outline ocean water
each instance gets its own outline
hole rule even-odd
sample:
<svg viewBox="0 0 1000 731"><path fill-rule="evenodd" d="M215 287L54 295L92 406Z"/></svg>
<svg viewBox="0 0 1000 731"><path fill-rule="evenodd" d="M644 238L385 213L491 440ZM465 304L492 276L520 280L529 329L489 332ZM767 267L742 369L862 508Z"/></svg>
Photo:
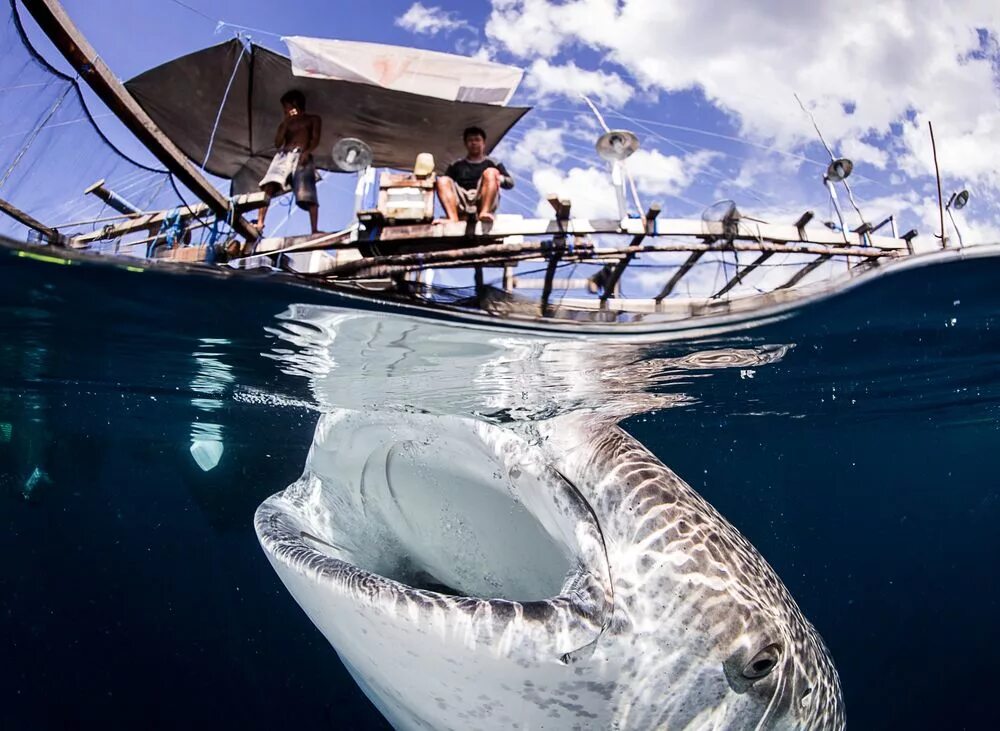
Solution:
<svg viewBox="0 0 1000 731"><path fill-rule="evenodd" d="M444 324L259 277L238 280L27 260L0 248L0 675L0 728L70 728L99 723L112 728L276 727L375 729L388 728L272 571L251 527L255 507L300 475L320 412L336 408L465 414L500 423L580 410L606 411L720 510L770 562L831 649L843 685L850 729L981 729L995 726L993 683L1000 603L1000 309L1000 258L984 258L906 269L810 305L776 322L707 337L656 342L562 338Z"/></svg>

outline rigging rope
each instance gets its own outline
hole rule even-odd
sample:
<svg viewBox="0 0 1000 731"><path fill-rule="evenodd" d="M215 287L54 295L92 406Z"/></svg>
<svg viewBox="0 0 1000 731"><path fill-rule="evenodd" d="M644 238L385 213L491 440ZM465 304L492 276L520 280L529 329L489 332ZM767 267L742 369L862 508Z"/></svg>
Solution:
<svg viewBox="0 0 1000 731"><path fill-rule="evenodd" d="M247 44L243 40L242 35L237 34L237 38L241 39L241 51L238 57L225 91L214 122L205 156L201 166L202 172L204 172L212 150L214 142L225 106L233 84L240 67L240 63L246 54L247 48Z"/></svg>
<svg viewBox="0 0 1000 731"><path fill-rule="evenodd" d="M262 29L232 23L214 18L180 0L170 0L175 4L185 9L198 15L204 19L209 21L215 23L215 32L219 33L223 28L227 27L254 32L274 37L281 38L281 34L276 33Z"/></svg>

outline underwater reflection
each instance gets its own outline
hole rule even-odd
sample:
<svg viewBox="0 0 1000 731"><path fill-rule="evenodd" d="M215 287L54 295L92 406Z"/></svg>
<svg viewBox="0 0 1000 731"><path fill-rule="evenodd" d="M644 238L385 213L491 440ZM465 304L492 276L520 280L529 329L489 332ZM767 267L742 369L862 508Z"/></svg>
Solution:
<svg viewBox="0 0 1000 731"><path fill-rule="evenodd" d="M226 390L235 380L231 367L222 361L218 348L231 344L227 339L199 338L199 349L192 354L196 364L196 371L190 383L191 390L200 395L191 399L191 403L198 411L209 414L223 409ZM208 472L218 466L224 452L224 434L223 425L199 418L191 424L191 438L190 452L195 462L202 471Z"/></svg>
<svg viewBox="0 0 1000 731"><path fill-rule="evenodd" d="M0 387L0 488L17 490L25 501L37 501L53 482L48 468L53 447L49 432L49 403L44 389L39 386L45 375L49 357L48 339L50 334L47 311L31 307L22 307L16 314L24 329L23 338L9 338L0 344L0 373L17 374L19 381L10 388Z"/></svg>
<svg viewBox="0 0 1000 731"><path fill-rule="evenodd" d="M753 369L780 361L793 345L768 344L745 348L722 347L666 352L664 346L618 339L560 338L442 325L426 321L309 305L292 305L267 331L278 341L263 356L276 361L284 374L306 378L317 406L322 412L337 408L414 410L470 416L495 422L538 420L576 411L595 411L621 419L638 414L691 402L682 385L722 369Z"/></svg>

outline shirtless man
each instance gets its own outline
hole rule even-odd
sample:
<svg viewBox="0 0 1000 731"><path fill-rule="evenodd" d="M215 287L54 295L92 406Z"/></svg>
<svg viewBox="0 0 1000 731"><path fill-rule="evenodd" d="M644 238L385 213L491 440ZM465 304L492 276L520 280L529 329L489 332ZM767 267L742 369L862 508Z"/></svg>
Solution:
<svg viewBox="0 0 1000 731"><path fill-rule="evenodd" d="M268 204L258 210L257 229L262 232L270 199L276 195L293 190L297 206L309 211L312 233L318 233L318 201L316 189L316 171L311 153L318 147L321 134L321 118L317 115L305 113L305 97L301 91L293 90L283 95L280 100L284 111L284 118L278 128L275 139L275 145L278 149L264 177L260 182L260 188L265 192Z"/></svg>
<svg viewBox="0 0 1000 731"><path fill-rule="evenodd" d="M447 169L445 175L438 178L436 184L438 196L448 221L460 221L460 212L464 216L475 215L480 222L492 222L498 204L500 188L509 189L514 187L514 180L503 165L486 156L486 134L480 127L469 127L462 133L468 156L451 164Z"/></svg>

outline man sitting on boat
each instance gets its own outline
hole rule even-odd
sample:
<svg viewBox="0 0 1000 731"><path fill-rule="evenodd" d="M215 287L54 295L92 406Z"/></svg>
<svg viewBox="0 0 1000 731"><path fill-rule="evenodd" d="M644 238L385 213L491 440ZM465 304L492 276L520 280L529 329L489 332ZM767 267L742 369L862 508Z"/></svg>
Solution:
<svg viewBox="0 0 1000 731"><path fill-rule="evenodd" d="M510 189L514 186L514 180L503 165L486 156L486 132L479 127L474 126L464 129L463 140L467 150L466 157L452 163L436 183L437 193L448 221L459 221L461 217L475 216L481 222L493 222L499 199L499 188Z"/></svg>
<svg viewBox="0 0 1000 731"><path fill-rule="evenodd" d="M316 171L311 153L318 147L321 134L321 117L305 113L306 99L300 90L291 90L280 98L285 115L276 133L275 144L278 150L260 184L269 202L272 197L292 190L298 206L309 212L312 233L318 233L318 201L316 187ZM259 209L257 227L262 233L268 206Z"/></svg>

